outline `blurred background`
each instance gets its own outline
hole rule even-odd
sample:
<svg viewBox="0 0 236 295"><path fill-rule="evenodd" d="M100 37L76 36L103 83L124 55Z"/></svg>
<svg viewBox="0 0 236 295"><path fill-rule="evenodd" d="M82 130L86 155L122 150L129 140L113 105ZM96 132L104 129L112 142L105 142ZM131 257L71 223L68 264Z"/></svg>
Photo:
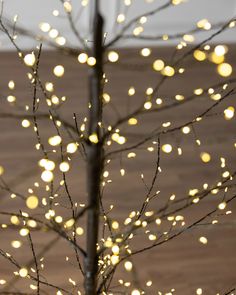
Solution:
<svg viewBox="0 0 236 295"><path fill-rule="evenodd" d="M230 19L236 15L236 0L185 0L180 5L174 6L161 12L156 16L149 18L144 27L144 35L155 35L182 32L193 29L199 20L206 19L212 24L217 24ZM13 21L16 14L18 17L18 26L31 30L40 35L39 23L50 23L52 28L56 29L60 35L65 37L69 42L75 46L77 44L66 18L62 3L58 0L8 0L4 2L4 11L3 16ZM134 0L130 1L112 0L102 0L101 5L106 21L105 31L107 32L107 42L119 31L123 24L128 22L132 18L162 5L167 2L163 0ZM72 0L73 8L73 14L77 27L85 39L89 39L91 35L91 4L89 0L77 1ZM133 40L123 40L115 46L123 47L129 46L162 44L163 45L174 44L170 41L166 42L160 42ZM222 41L231 43L235 41L235 30L225 32L215 39L215 42ZM23 48L29 48L33 47L37 44L32 39L18 36L18 44ZM6 41L6 37L1 35L0 40L0 49L5 50L12 49L12 46ZM117 25L117 17L122 14L126 15L125 21ZM200 41L200 37L194 41ZM46 32L43 36L47 36Z"/></svg>

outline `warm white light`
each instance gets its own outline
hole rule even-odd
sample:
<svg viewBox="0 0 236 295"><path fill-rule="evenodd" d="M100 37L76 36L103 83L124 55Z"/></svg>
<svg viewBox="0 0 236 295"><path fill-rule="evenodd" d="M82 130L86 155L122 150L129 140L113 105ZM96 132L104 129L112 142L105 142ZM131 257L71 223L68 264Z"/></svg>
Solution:
<svg viewBox="0 0 236 295"><path fill-rule="evenodd" d="M38 207L38 203L39 203L37 196L32 195L30 196L26 199L26 204L29 209L34 209Z"/></svg>
<svg viewBox="0 0 236 295"><path fill-rule="evenodd" d="M22 277L26 277L28 274L28 270L25 268L21 268L19 271L19 275Z"/></svg>
<svg viewBox="0 0 236 295"><path fill-rule="evenodd" d="M41 175L41 179L45 182L51 182L53 179L53 173L50 171L46 170L44 171L43 171Z"/></svg>
<svg viewBox="0 0 236 295"><path fill-rule="evenodd" d="M108 54L108 59L110 62L114 62L113 63L118 61L119 57L118 53L114 51L110 51Z"/></svg>
<svg viewBox="0 0 236 295"><path fill-rule="evenodd" d="M77 144L75 143L69 143L67 146L67 153L71 153L71 154L76 152L78 148Z"/></svg>
<svg viewBox="0 0 236 295"><path fill-rule="evenodd" d="M31 67L35 64L36 60L34 53L29 54L25 55L24 60L24 62L26 65Z"/></svg>
<svg viewBox="0 0 236 295"><path fill-rule="evenodd" d="M64 75L64 71L65 71L63 66L61 65L56 65L58 66L54 67L53 71L54 75L58 77L62 77Z"/></svg>
<svg viewBox="0 0 236 295"><path fill-rule="evenodd" d="M65 172L69 171L70 167L69 163L65 161L61 163L60 163L59 167L60 171Z"/></svg>
<svg viewBox="0 0 236 295"><path fill-rule="evenodd" d="M162 147L162 151L166 153L171 153L172 149L172 146L169 144L164 144Z"/></svg>

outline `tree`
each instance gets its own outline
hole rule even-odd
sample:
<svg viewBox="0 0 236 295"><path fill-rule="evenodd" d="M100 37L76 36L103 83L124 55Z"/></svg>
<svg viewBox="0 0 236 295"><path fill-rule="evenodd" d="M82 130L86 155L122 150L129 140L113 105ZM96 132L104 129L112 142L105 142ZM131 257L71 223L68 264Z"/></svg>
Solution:
<svg viewBox="0 0 236 295"><path fill-rule="evenodd" d="M201 138L202 130L211 126L207 119L216 116L225 118L225 124L229 124L234 115L234 107L227 102L234 97L236 79L231 76L233 68L225 59L228 47L224 45L215 46L213 52L209 42L219 35L235 26L235 19L229 19L223 23L211 25L207 19L199 21L196 28L186 32L171 35L151 36L143 34L143 28L148 18L156 15L161 11L180 4L180 0L168 1L154 9L125 22L126 14L119 14L117 21L123 25L113 39L107 40L98 0L91 4L93 16L92 40L85 40L82 33L77 28L71 2L61 0L72 31L80 43L81 47L66 45L65 38L61 36L46 23L39 25L43 31L54 37L53 41L45 37L37 37L40 45L31 53L24 52L18 47L16 35L21 34L35 38L35 33L17 25L17 18L12 22L5 18L3 7L0 22L1 29L16 49L20 61L27 68L30 85L32 92L30 104L23 113L13 94L7 96L8 103L16 108L17 112L1 112L1 118L12 118L22 120L22 126L28 128L32 125L37 141L36 152L42 154L39 164L43 170L39 173L35 167L38 179L36 187L42 187L37 194L32 189L28 189L28 196L14 190L1 176L1 188L22 201L17 211L5 210L0 213L5 219L5 227L10 227L9 218L15 229L19 229L21 236L26 237L31 251L32 261L22 264L6 249L0 249L0 255L14 267L15 276L23 280L30 279L32 292L39 294L80 294L92 295L99 294L154 294L149 289L153 282L143 283L139 281L136 268L136 257L140 254L165 244L200 226L214 225L231 213L227 206L236 198L234 190L235 170L228 168L223 151L220 156L222 172L219 178L212 180L205 179L202 189L192 187L195 182L186 183L189 191L186 195L164 194L159 190L162 171L165 161L160 155L170 154L174 147L179 157L184 157L181 140L187 134L191 133L194 137L194 141L199 148L201 160L207 165L211 159L210 153L201 148ZM128 103L120 106L118 101L113 101L107 92L109 76L108 64L119 61L119 55L115 49L109 49L124 39L164 40L173 39L179 42L169 60L152 59L154 86L147 88L145 94L139 97L131 107ZM58 95L52 82L44 82L40 72L44 44L49 44L60 52L88 65L89 79L87 110L79 125L78 112L74 109L73 120L63 117L65 96ZM108 207L106 199L111 194L109 174L109 168L114 161L120 161L120 176L126 176L126 166L132 167L131 159L137 162L136 155L143 147L155 156L145 156L155 167L141 176L134 186L140 187L140 181L145 189L140 195L138 208L133 208L123 221L117 221L112 215L113 206ZM187 66L195 68L195 65L208 59L216 65L220 78L213 84L198 88L188 97L176 92L174 98L164 102L162 88L168 89L173 81L183 74ZM52 283L44 274L43 258L49 249L55 245L59 239L65 240L72 248L74 255L72 263L73 271L77 273L76 281L69 277L69 281L73 289ZM76 195L71 193L70 175L78 172L69 172L78 159L85 162L87 183L86 200L78 197L78 181L75 185ZM173 115L177 108L183 109L204 95L210 97L197 114L194 109L188 119L177 125L170 117L158 118L167 110ZM136 133L128 127L136 126L139 120L143 122L150 120L160 120L149 130L144 130L144 134ZM46 235L53 233L57 236L39 251L34 240L42 232ZM123 263L126 271L131 272L132 284L119 279L120 267ZM219 194L218 199L207 210L201 208L205 201L212 194ZM40 127L41 121L49 123L56 133L48 138L44 135L46 126ZM0 294L25 294L27 289L13 290L9 284ZM207 31L208 35L195 45L189 46L194 39L194 34L200 34ZM65 70L63 64L58 64L53 71L55 76L61 78ZM149 56L151 51L148 47L141 50L143 58ZM84 228L86 233L86 244L76 236L83 234ZM128 94L131 98L134 94L135 90L131 83ZM200 243L207 244L207 237L199 236ZM185 219L185 214L192 214L198 213L192 218ZM9 81L9 90L14 90L14 82ZM13 241L13 247L20 247L20 241ZM117 65L126 71L126 65L118 62ZM235 289L226 289L224 294L231 294ZM168 136L172 137L171 144L165 142ZM148 236L148 242L138 236ZM131 164L123 163L125 156ZM134 67L134 71L140 69L131 64L127 67ZM198 287L197 294L202 294L202 290ZM84 218L87 222L82 226ZM198 205L202 212L197 211ZM167 294L173 294L172 289Z"/></svg>

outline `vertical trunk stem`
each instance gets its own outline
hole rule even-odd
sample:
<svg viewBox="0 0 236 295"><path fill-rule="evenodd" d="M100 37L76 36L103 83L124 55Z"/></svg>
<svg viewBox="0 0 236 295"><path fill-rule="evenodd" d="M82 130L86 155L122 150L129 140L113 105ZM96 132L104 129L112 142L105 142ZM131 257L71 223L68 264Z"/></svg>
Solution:
<svg viewBox="0 0 236 295"><path fill-rule="evenodd" d="M97 279L98 265L97 248L99 229L99 204L100 192L101 176L103 169L103 145L101 141L101 128L98 123L102 121L102 101L101 97L102 93L103 63L103 20L98 10L98 1L96 0L95 4L93 32L94 35L92 53L96 60L96 65L90 68L89 87L90 94L89 123L89 135L96 134L98 138L98 143L88 143L87 150L87 183L88 201L87 228L87 254L85 262L85 295L97 295Z"/></svg>

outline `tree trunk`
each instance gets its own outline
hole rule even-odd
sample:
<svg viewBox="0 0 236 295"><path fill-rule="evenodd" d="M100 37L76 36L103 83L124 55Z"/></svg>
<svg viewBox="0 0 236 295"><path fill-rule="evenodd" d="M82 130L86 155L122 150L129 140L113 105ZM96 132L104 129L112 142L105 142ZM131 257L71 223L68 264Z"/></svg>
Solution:
<svg viewBox="0 0 236 295"><path fill-rule="evenodd" d="M101 128L98 123L102 121L102 89L103 67L103 20L99 12L98 1L95 2L93 33L94 36L92 42L92 55L96 60L96 65L90 68L89 87L89 97L90 103L88 120L89 128L89 135L96 134L98 138L98 142L89 142L87 148L87 182L88 202L87 225L87 256L85 262L85 295L93 295L97 294L96 287L97 289L97 276L98 266L97 247L99 228L99 204L100 192L101 176L103 169L103 145L101 141Z"/></svg>

